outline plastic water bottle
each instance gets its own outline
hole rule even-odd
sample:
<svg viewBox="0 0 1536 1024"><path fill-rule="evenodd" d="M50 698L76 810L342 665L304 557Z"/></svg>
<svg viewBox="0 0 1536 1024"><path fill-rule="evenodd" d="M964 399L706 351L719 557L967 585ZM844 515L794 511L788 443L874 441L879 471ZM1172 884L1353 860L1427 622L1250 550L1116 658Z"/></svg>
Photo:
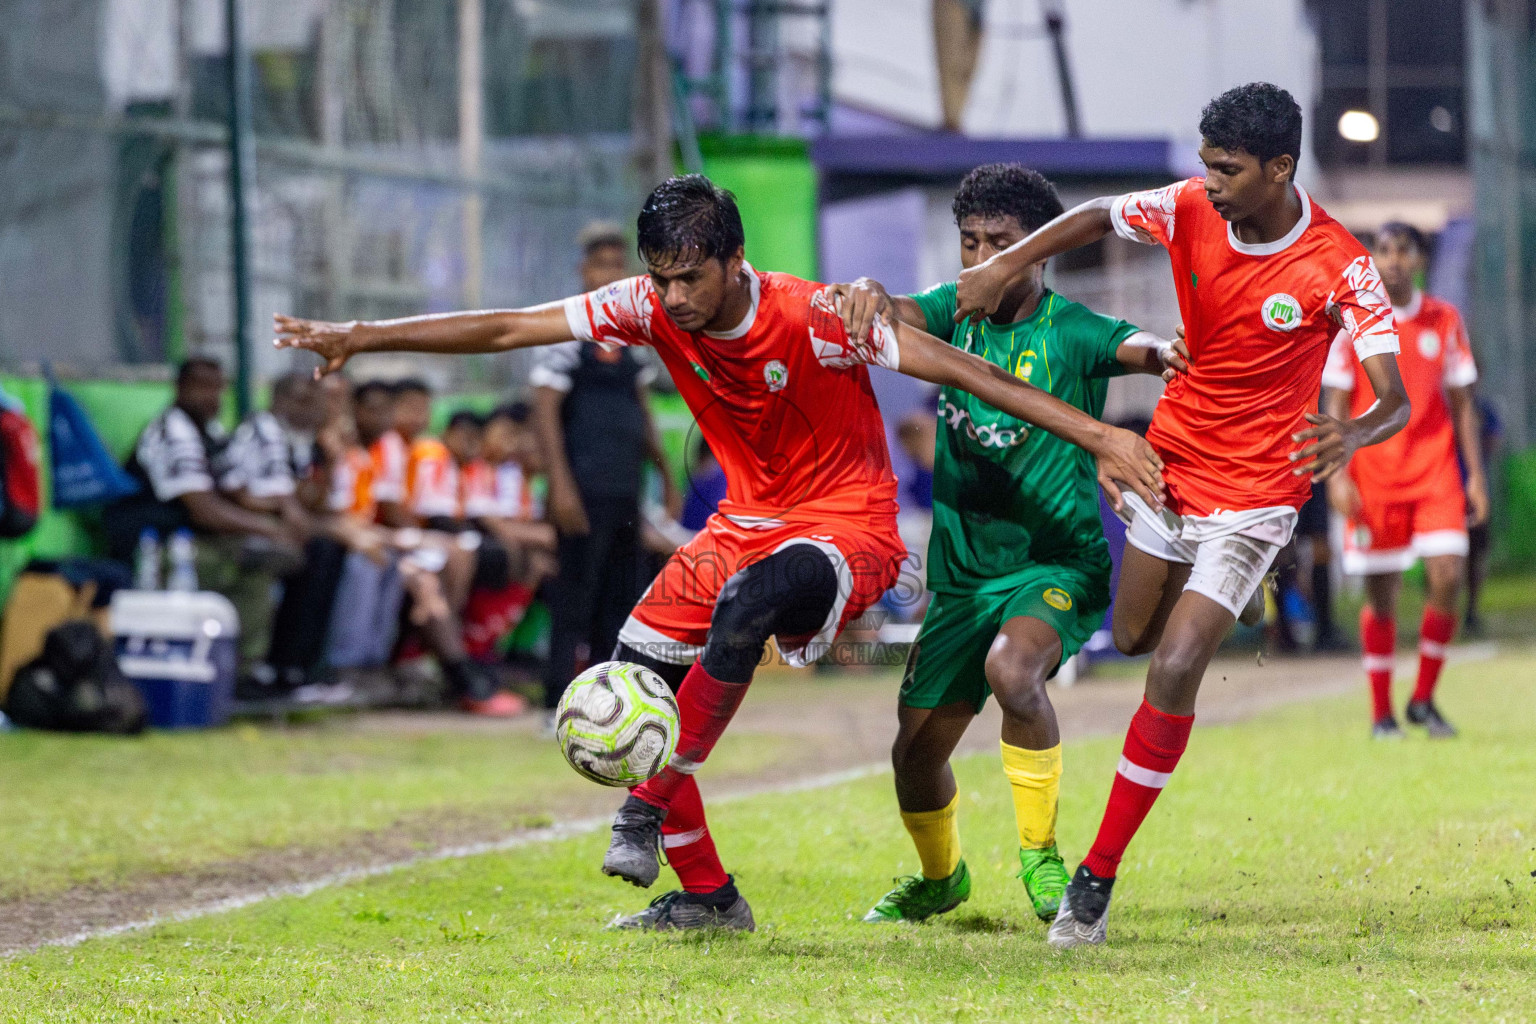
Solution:
<svg viewBox="0 0 1536 1024"><path fill-rule="evenodd" d="M161 558L160 538L156 530L147 527L141 533L138 543L135 572L135 588L139 590L151 591L160 590Z"/></svg>
<svg viewBox="0 0 1536 1024"><path fill-rule="evenodd" d="M199 588L195 563L195 545L191 531L181 529L173 534L168 546L170 567L167 589L171 591L188 592L196 592Z"/></svg>

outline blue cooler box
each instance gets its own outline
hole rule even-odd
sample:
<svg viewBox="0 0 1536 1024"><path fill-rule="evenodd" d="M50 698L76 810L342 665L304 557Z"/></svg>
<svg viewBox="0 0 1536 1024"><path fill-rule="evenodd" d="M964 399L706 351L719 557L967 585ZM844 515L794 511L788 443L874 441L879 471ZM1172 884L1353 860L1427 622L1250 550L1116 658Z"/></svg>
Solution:
<svg viewBox="0 0 1536 1024"><path fill-rule="evenodd" d="M148 706L149 725L159 728L203 728L223 724L231 714L237 665L238 616L232 604L219 593L119 590L112 597L109 620L115 641L119 667L125 676L141 690Z"/></svg>

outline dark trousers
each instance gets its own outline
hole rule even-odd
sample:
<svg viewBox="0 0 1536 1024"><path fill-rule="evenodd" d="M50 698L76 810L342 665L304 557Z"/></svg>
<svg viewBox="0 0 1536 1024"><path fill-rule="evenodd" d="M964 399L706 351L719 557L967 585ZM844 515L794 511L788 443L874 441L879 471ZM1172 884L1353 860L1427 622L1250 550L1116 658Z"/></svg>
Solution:
<svg viewBox="0 0 1536 1024"><path fill-rule="evenodd" d="M619 631L650 579L642 570L644 552L640 542L638 502L632 498L586 498L584 502L591 531L584 537L560 537L558 545L559 574L545 588L551 619L550 648L544 683L545 708L556 707L574 673L579 646L585 645L593 661L608 660L616 645Z"/></svg>
<svg viewBox="0 0 1536 1024"><path fill-rule="evenodd" d="M347 554L345 547L330 538L314 537L305 546L305 565L301 571L285 581L282 598L274 615L269 661L275 668L309 670L320 662L324 652L335 599Z"/></svg>

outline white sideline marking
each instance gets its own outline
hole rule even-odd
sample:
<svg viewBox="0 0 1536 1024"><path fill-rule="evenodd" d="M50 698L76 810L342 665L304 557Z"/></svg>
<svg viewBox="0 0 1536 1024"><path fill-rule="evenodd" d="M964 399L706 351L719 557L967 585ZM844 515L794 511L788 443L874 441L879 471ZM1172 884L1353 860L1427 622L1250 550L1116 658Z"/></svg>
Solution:
<svg viewBox="0 0 1536 1024"><path fill-rule="evenodd" d="M414 857L338 871L311 880L268 887L131 922L83 930L0 954L2 960L50 946L72 947L89 941L230 912L281 897L304 897L321 890L430 863L467 858L590 834L611 823L611 814L535 828L495 840L445 847ZM826 788L889 771L889 764L873 764L776 785L735 789L712 799L715 804L769 794L783 794Z"/></svg>
<svg viewBox="0 0 1536 1024"><path fill-rule="evenodd" d="M415 866L482 855L589 834L611 823L611 815L571 821L524 831L497 840L447 847L414 857L373 865L347 869L306 881L265 888L131 922L80 931L1 953L0 959L7 959L48 946L72 947L93 939L106 938L172 923L179 923L232 911L270 900L290 896L303 897L318 891L354 881L389 874ZM711 799L715 804L762 795L795 793L825 788L891 771L887 763L877 763L774 785L736 788ZM1482 641L1450 648L1448 661L1453 664L1485 661L1500 653L1495 642ZM1399 656L1400 665L1416 665L1417 652Z"/></svg>

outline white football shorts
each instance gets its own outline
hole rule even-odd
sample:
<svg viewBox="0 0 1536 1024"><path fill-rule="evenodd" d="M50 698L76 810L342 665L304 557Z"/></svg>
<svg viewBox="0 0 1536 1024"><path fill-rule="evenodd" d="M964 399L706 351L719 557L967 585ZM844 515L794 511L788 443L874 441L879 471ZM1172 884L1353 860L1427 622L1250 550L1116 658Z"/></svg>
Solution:
<svg viewBox="0 0 1536 1024"><path fill-rule="evenodd" d="M1126 487L1121 518L1128 523L1127 542L1150 555L1171 562L1193 566L1184 590L1204 595L1238 616L1269 570L1280 550L1289 542L1297 521L1297 511L1287 505L1240 511L1225 511L1209 516L1181 516L1166 510L1155 512L1137 495Z"/></svg>

